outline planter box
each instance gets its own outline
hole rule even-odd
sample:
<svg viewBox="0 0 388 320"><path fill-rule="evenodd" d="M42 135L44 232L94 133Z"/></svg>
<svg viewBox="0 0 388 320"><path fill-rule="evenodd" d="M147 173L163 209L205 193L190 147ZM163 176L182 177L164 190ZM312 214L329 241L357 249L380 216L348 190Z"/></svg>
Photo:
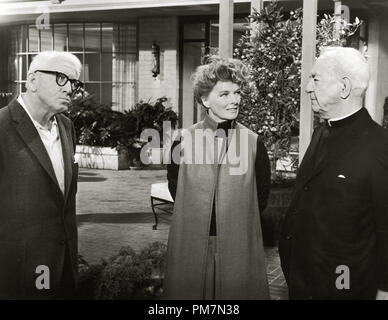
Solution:
<svg viewBox="0 0 388 320"><path fill-rule="evenodd" d="M95 147L84 145L77 145L76 148L75 160L78 162L79 167L84 168L107 169L114 170L118 170L129 169L129 159L128 154L124 149L119 152L115 149L107 147Z"/></svg>

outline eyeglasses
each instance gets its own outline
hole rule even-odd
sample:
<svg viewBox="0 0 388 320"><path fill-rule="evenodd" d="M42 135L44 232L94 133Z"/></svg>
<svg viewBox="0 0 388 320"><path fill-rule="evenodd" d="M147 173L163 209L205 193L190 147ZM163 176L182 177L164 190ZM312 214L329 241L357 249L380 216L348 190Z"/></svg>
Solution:
<svg viewBox="0 0 388 320"><path fill-rule="evenodd" d="M55 71L43 70L37 70L34 72L39 72L56 75L56 81L57 85L62 87L65 86L68 81L70 81L71 85L72 92L74 93L82 90L84 86L84 85L81 81L74 79L70 79L66 74L59 72Z"/></svg>

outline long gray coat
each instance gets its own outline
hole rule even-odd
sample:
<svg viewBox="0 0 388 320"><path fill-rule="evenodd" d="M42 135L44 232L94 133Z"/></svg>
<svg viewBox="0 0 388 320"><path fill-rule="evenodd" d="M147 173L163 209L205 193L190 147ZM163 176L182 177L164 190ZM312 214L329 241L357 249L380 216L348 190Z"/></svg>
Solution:
<svg viewBox="0 0 388 320"><path fill-rule="evenodd" d="M204 290L206 263L206 259L213 200L215 198L217 230L218 264L216 268L218 283L218 287L216 291L216 299L269 299L269 293L266 272L266 267L257 197L255 175L255 165L257 135L247 129L238 123L235 126L237 138L243 128L248 134L247 172L241 175L231 175L229 169L233 166L229 163L219 165L215 164L181 164L179 169L178 186L174 209L173 219L168 242L167 265L164 284L165 299L202 299ZM215 130L217 124L207 116L204 121L198 123L187 130L194 135L194 129L206 129ZM228 150L229 159L233 159L230 146Z"/></svg>

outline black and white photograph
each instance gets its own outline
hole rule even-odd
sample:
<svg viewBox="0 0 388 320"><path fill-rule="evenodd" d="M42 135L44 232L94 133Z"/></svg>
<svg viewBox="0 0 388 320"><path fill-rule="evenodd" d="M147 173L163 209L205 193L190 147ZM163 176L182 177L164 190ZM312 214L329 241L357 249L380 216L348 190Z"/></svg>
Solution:
<svg viewBox="0 0 388 320"><path fill-rule="evenodd" d="M162 317L244 317L248 301L317 300L388 300L388 23L388 0L0 0L0 300L144 301L136 306L147 319Z"/></svg>

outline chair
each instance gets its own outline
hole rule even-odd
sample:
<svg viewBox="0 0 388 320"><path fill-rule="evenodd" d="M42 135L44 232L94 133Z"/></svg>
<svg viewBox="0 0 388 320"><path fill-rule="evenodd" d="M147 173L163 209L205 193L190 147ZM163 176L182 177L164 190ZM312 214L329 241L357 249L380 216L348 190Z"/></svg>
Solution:
<svg viewBox="0 0 388 320"><path fill-rule="evenodd" d="M172 212L174 202L173 198L172 198L168 188L168 182L163 182L161 183L155 183L151 185L151 205L155 220L155 224L153 226L153 230L156 230L158 225L158 220L157 211L162 211L159 213L163 213L172 215L173 211Z"/></svg>

